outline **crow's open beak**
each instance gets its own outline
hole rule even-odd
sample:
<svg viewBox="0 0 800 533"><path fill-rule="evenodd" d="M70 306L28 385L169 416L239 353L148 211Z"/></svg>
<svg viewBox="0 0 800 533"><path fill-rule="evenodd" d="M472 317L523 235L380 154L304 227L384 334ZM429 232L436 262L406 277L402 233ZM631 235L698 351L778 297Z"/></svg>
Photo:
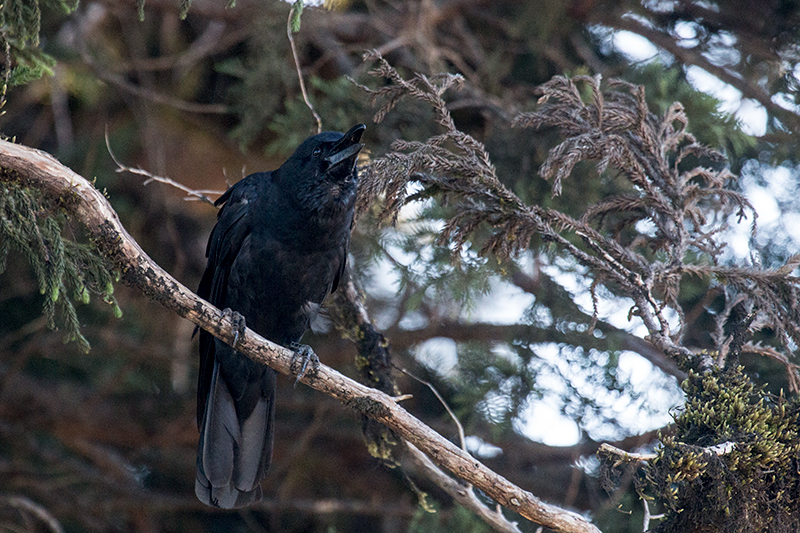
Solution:
<svg viewBox="0 0 800 533"><path fill-rule="evenodd" d="M362 135L366 128L365 124L358 124L350 129L344 135L332 148L330 153L325 159L328 163L330 168L349 160L353 160L365 145L359 142Z"/></svg>

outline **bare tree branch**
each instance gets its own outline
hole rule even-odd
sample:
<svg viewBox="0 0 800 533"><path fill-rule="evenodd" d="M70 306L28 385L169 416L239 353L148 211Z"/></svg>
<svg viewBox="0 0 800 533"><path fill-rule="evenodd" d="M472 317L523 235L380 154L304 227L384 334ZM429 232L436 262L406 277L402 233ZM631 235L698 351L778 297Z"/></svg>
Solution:
<svg viewBox="0 0 800 533"><path fill-rule="evenodd" d="M471 486L461 484L440 469L424 454L418 448L407 442L408 456L415 467L422 472L438 486L449 494L464 507L473 511L483 520L490 525L497 531L511 533L521 533L517 524L506 519L500 510L493 511L481 502Z"/></svg>
<svg viewBox="0 0 800 533"><path fill-rule="evenodd" d="M715 65L702 54L690 48L686 48L679 45L675 38L661 31L647 26L633 17L614 17L606 16L600 18L600 23L616 29L626 30L640 35L674 56L677 60L686 65L694 65L706 71L726 83L741 91L744 97L753 99L765 107L771 113L795 128L800 124L800 118L797 114L782 107L774 102L769 93L747 79L723 67Z"/></svg>
<svg viewBox="0 0 800 533"><path fill-rule="evenodd" d="M636 353L667 374L675 376L679 380L685 379L686 373L680 370L675 362L647 340L634 335L603 321L598 321L596 329L602 331L605 336L599 338L585 331L561 331L556 328L541 328L534 325L522 324L507 324L475 323L447 320L435 321L420 329L407 329L395 328L385 331L395 347L406 348L434 337L447 337L457 342L478 341L506 341L521 339L536 343L551 343L577 345L600 350L628 350Z"/></svg>
<svg viewBox="0 0 800 533"><path fill-rule="evenodd" d="M207 194L211 194L219 196L225 191L209 190L197 190L189 188L180 183L173 180L171 178L155 175L150 172L140 168L136 168L125 165L118 160L111 148L108 130L105 131L105 140L108 153L117 166L116 172L128 172L134 174L143 176L148 178L143 183L144 186L154 181L172 186L179 189L187 194L186 200L200 200L214 207L214 202Z"/></svg>
<svg viewBox="0 0 800 533"><path fill-rule="evenodd" d="M44 152L0 140L0 180L38 189L52 202L81 222L101 255L120 273L123 282L228 343L234 342L234 328L229 318L181 284L149 258L122 226L117 215L105 197L86 180ZM581 516L544 502L491 470L457 446L444 438L400 407L391 396L365 386L321 364L316 372L306 374L300 380L306 385L337 398L346 405L391 428L431 458L434 462L483 491L497 502L532 521L559 532L598 532L597 528ZM293 375L292 352L265 339L248 328L236 349L259 363L265 364L286 375Z"/></svg>
<svg viewBox="0 0 800 533"><path fill-rule="evenodd" d="M295 15L295 8L293 5L289 12L286 29L287 33L287 37L290 44L291 49L298 78L299 84L304 101L315 119L317 126L316 133L321 133L322 129L322 123L319 115L311 103L306 89L302 73L302 71L293 34L292 22Z"/></svg>
<svg viewBox="0 0 800 533"><path fill-rule="evenodd" d="M612 455L618 458L615 460L619 463L626 462L645 463L654 459L657 457L655 453L635 453L626 451L607 443L602 443L597 452L598 455Z"/></svg>
<svg viewBox="0 0 800 533"><path fill-rule="evenodd" d="M406 447L412 463L419 471L467 509L472 511L496 530L503 532L520 533L515 523L508 521L499 510L492 511L475 494L472 485L460 484L440 469L413 445L406 443ZM220 195L222 191L199 191L191 189L169 178L154 175L142 169L127 166L118 161L111 149L107 132L106 133L106 144L109 153L118 167L117 172L125 171L149 177L144 184L155 181L173 186L190 195L186 200L199 199L213 206L214 204L204 193L210 193ZM361 329L366 327L374 329L365 306L352 281L348 280L346 286L340 291L343 296L338 301L348 306L354 315L354 320ZM457 426L461 448L466 450L464 429L459 420L432 384L415 376L404 369L399 369L405 374L429 387L445 408ZM313 423L303 435L299 445L295 447L293 455L297 456L307 445L309 441L316 433L323 418L315 414ZM393 398L398 402L409 397L402 395ZM317 412L324 413L324 408ZM468 325L463 329L470 330Z"/></svg>
<svg viewBox="0 0 800 533"><path fill-rule="evenodd" d="M46 525L51 532L55 533L63 533L64 529L55 517L51 514L45 508L31 500L23 496L15 495L11 495L0 498L0 504L4 504L17 509L31 514Z"/></svg>
<svg viewBox="0 0 800 533"><path fill-rule="evenodd" d="M356 323L359 332L351 340L359 346L359 357L371 361L360 368L361 372L372 384L388 393L398 392L391 373L388 342L379 333L376 345L366 340L377 333L370 319L365 304L350 278L346 285L335 294L335 306L339 312L351 316L348 320L339 320L349 324ZM405 441L406 457L419 473L433 482L456 501L474 513L497 531L511 533L520 533L516 524L511 522L498 510L494 511L478 498L471 484L461 484L439 468L414 445ZM461 448L465 450L465 437L463 426L433 385L401 369L401 371L429 387L438 398L458 427ZM364 428L365 439L374 445L379 437L372 429ZM395 401L401 401L406 396L396 396Z"/></svg>

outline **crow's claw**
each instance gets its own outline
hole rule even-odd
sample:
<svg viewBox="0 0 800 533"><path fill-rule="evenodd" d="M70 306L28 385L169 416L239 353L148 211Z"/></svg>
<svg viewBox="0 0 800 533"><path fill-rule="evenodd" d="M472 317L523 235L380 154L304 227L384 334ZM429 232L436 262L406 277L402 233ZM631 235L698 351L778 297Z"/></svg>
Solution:
<svg viewBox="0 0 800 533"><path fill-rule="evenodd" d="M318 357L310 346L294 342L289 346L294 352L291 363L291 367L294 372L296 361L300 366L296 374L295 387L302 377L305 375L310 361L311 365L310 376L317 373L320 362Z"/></svg>
<svg viewBox="0 0 800 533"><path fill-rule="evenodd" d="M234 311L229 308L225 308L222 312L223 317L227 318L231 321L234 337L232 347L235 348L238 344L240 339L244 337L246 326L245 317L236 311Z"/></svg>

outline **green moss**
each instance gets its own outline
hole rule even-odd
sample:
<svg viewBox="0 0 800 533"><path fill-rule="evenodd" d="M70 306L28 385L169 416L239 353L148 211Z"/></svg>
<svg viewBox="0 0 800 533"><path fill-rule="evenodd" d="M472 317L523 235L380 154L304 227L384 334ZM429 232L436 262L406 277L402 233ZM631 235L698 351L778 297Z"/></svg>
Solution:
<svg viewBox="0 0 800 533"><path fill-rule="evenodd" d="M662 437L657 457L648 464L639 485L640 495L650 494L667 508L667 514L655 531L721 531L725 532L796 531L800 528L800 433L798 429L799 404L781 397L772 397L757 389L739 367L733 370L709 372L701 375L692 372L683 384L687 399L683 411L675 417L675 431Z"/></svg>

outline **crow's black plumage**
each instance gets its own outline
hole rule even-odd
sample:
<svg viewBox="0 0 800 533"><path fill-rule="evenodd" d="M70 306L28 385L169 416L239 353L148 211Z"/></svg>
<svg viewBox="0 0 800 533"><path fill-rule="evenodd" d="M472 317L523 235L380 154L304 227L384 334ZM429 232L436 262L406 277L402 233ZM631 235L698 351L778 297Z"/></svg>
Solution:
<svg viewBox="0 0 800 533"><path fill-rule="evenodd" d="M236 318L244 317L248 327L276 343L292 348L300 340L326 297L336 289L345 266L354 212L357 176L355 165L365 125L357 125L346 133L324 132L306 139L280 168L274 171L251 174L227 190L215 203L222 206L207 246L207 265L197 293L218 307L233 311ZM266 475L271 460L274 424L276 372L255 362L201 330L197 417L200 432L195 486L198 499L209 505L226 508L242 507L261 499L260 480Z"/></svg>

